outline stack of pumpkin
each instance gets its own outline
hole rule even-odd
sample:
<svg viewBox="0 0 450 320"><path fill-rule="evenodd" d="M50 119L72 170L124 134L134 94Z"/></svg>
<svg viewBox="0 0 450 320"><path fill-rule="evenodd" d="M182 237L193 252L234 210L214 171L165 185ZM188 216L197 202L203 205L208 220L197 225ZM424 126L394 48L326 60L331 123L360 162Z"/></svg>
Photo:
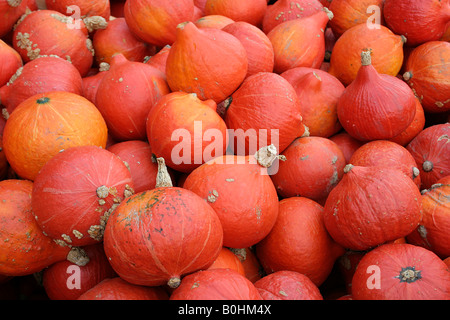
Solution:
<svg viewBox="0 0 450 320"><path fill-rule="evenodd" d="M450 122L450 0L272 0L95 0L0 0L0 97L2 105L0 207L0 281L6 286L17 278L40 274L46 297L53 299L245 299L249 300L392 299L450 299ZM326 289L335 281L342 285L335 291Z"/></svg>

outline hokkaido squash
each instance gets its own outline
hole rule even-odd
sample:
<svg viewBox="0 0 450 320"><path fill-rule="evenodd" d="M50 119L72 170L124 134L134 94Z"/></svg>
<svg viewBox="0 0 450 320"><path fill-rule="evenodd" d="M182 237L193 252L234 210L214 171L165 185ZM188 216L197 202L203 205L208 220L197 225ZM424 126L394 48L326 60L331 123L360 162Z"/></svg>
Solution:
<svg viewBox="0 0 450 320"><path fill-rule="evenodd" d="M161 287L148 287L131 284L119 277L114 277L105 279L81 295L77 300L153 300L168 300L169 297L166 291Z"/></svg>
<svg viewBox="0 0 450 320"><path fill-rule="evenodd" d="M111 278L117 276L105 256L102 244L94 244L96 245L84 246L83 249L89 258L89 262L84 266L79 266L68 261L60 261L55 263L43 270L42 277L42 286L44 287L46 295L52 300L75 300L86 291L90 289L103 280L107 278Z"/></svg>
<svg viewBox="0 0 450 320"><path fill-rule="evenodd" d="M95 105L82 96L67 92L49 92L32 96L20 104L9 117L5 126L3 134L3 147L9 163L14 171L22 178L33 180L39 171L46 162L62 150L77 146L91 145L105 148L107 139L107 130L106 123Z"/></svg>
<svg viewBox="0 0 450 320"><path fill-rule="evenodd" d="M366 254L359 263L355 272L352 282L352 295L354 300L444 300L448 299L450 292L450 273L447 266L439 257L429 250L409 244L385 244L374 249Z"/></svg>
<svg viewBox="0 0 450 320"><path fill-rule="evenodd" d="M256 246L256 255L267 274L270 274L274 272L286 270L298 272L308 277L316 286L320 286L330 274L336 259L344 253L344 249L332 239L325 228L323 217L323 207L313 200L303 197L294 197L282 199L279 203L279 214L275 224L268 236L261 241Z"/></svg>
<svg viewBox="0 0 450 320"><path fill-rule="evenodd" d="M94 146L81 146L69 148L57 154L44 164L34 180L32 199L33 212L39 225L46 234L55 239L65 242L69 245L83 246L98 243L102 241L106 223L110 214L120 202L134 193L133 184L130 172L123 162L115 154L102 148Z"/></svg>
<svg viewBox="0 0 450 320"><path fill-rule="evenodd" d="M447 176L440 179L428 189L424 189L422 192L422 197L423 217L415 231L407 236L408 242L412 244L422 246L430 250L439 256L443 258L450 256L450 242L449 235L447 231L449 227L450 223L450 176Z"/></svg>
<svg viewBox="0 0 450 320"><path fill-rule="evenodd" d="M0 40L0 87L4 86L16 72L16 70L23 66L22 59L18 53L10 46L2 40ZM3 100L2 103L3 105Z"/></svg>
<svg viewBox="0 0 450 320"><path fill-rule="evenodd" d="M186 22L178 25L176 29L176 38L169 52L166 63L166 74L168 85L172 91L182 91L190 93L196 93L200 100L204 100L211 99L218 103L224 100L238 88L246 76L248 67L248 61L245 49L240 41L232 35L220 29L214 28L197 28L193 22Z"/></svg>
<svg viewBox="0 0 450 320"><path fill-rule="evenodd" d="M204 11L204 15L208 15L217 14L225 16L235 21L244 21L249 23L258 27L261 25L263 18L267 8L267 0L249 0L245 1L235 0L207 0L205 4Z"/></svg>
<svg viewBox="0 0 450 320"><path fill-rule="evenodd" d="M410 177L405 175L402 171L395 168L389 168L382 166L365 167L348 164L344 170L344 176L337 186L329 193L324 206L324 220L327 231L336 242L346 248L354 250L366 250L376 246L405 236L412 232L418 225L422 217L421 195L417 186ZM395 198L391 196L395 193Z"/></svg>
<svg viewBox="0 0 450 320"><path fill-rule="evenodd" d="M326 138L314 136L302 137L293 141L281 154L287 159L279 163L278 173L270 175L279 195L283 197L287 197L302 196L316 201L320 201L326 198L330 192L339 182L343 176L343 170L346 164L343 152L335 143Z"/></svg>
<svg viewBox="0 0 450 320"><path fill-rule="evenodd" d="M89 262L89 259L84 251L79 248L62 245L56 242L51 238L44 234L36 222L33 213L31 200L32 196L33 182L26 180L8 179L0 182L0 196L2 200L2 205L0 209L0 238L2 242L2 246L0 246L0 274L8 276L21 276L28 275L38 272L54 263L68 259L80 266L84 265Z"/></svg>
<svg viewBox="0 0 450 320"><path fill-rule="evenodd" d="M186 276L180 286L171 293L170 300L263 300L253 283L233 269L212 269L210 270L201 270Z"/></svg>
<svg viewBox="0 0 450 320"><path fill-rule="evenodd" d="M104 236L104 244L105 252L112 266L119 276L128 282L139 285L150 286L168 285L172 289L177 287L184 283L183 277L187 274L209 267L219 255L223 242L223 231L218 217L214 210L200 197L191 191L183 188L173 187L169 178L165 187L159 185L154 189L135 194L118 206L109 217ZM162 158L158 157L161 173L168 174Z"/></svg>
<svg viewBox="0 0 450 320"><path fill-rule="evenodd" d="M195 193L211 206L217 214L223 228L223 238L224 246L235 248L244 248L254 245L263 239L271 230L277 218L278 212L278 199L277 194L266 167L260 165L253 156L243 156L226 155L213 159L202 165L190 173L184 182L183 187Z"/></svg>
<svg viewBox="0 0 450 320"><path fill-rule="evenodd" d="M421 189L428 189L440 179L450 174L450 163L449 159L450 155L450 146L449 142L450 132L450 123L445 123L443 124L438 124L427 127L416 136L406 147L415 159L420 171L421 183Z"/></svg>
<svg viewBox="0 0 450 320"><path fill-rule="evenodd" d="M264 300L323 300L323 297L318 287L306 276L300 273L294 271L282 270L270 274L266 276L254 283L255 286Z"/></svg>

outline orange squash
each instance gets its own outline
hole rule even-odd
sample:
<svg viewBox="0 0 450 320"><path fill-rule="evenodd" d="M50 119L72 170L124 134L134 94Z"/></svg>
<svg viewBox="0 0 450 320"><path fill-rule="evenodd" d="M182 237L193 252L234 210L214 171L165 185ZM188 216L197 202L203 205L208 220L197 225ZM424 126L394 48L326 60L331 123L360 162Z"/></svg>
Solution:
<svg viewBox="0 0 450 320"><path fill-rule="evenodd" d="M33 182L26 180L8 179L0 182L0 196L2 203L0 210L0 240L3 244L0 247L0 274L10 276L20 276L27 275L38 272L54 263L68 259L80 265L85 265L89 260L86 256L80 255L80 260L71 259L77 257L76 253L82 253L77 249L71 250L70 247L59 244L49 237L44 234L33 216L31 198L33 186Z"/></svg>
<svg viewBox="0 0 450 320"><path fill-rule="evenodd" d="M32 96L20 104L9 117L5 126L3 134L3 142L6 157L13 170L22 178L33 180L39 171L46 162L62 150L75 146L92 145L105 148L107 139L107 130L106 123L95 105L82 96L67 92L50 92Z"/></svg>
<svg viewBox="0 0 450 320"><path fill-rule="evenodd" d="M166 63L166 74L168 85L172 91L182 91L190 93L196 93L199 99L204 100L211 99L218 103L224 100L237 89L244 79L247 73L248 63L246 51L240 41L232 35L222 30L214 28L197 28L193 22L187 22L178 25L176 39L169 52Z"/></svg>
<svg viewBox="0 0 450 320"><path fill-rule="evenodd" d="M267 0L248 0L244 1L238 0L207 0L205 4L204 11L205 15L219 14L230 18L235 21L244 21L249 23L258 27L261 25L263 18L267 8Z"/></svg>
<svg viewBox="0 0 450 320"><path fill-rule="evenodd" d="M332 18L332 14L328 9L324 8L325 11L320 11L308 17L297 19L289 20L278 25L271 30L267 35L272 43L274 50L275 63L274 68L274 72L281 73L289 69L297 67L309 67L318 69L321 65L325 56L325 40L324 31L328 22Z"/></svg>
<svg viewBox="0 0 450 320"><path fill-rule="evenodd" d="M364 23L355 26L346 31L336 42L331 55L329 73L337 77L346 87L354 80L361 65L361 59L360 54L363 49L371 48L372 56L372 66L380 73L396 76L400 70L403 62L403 47L405 38L395 34L385 26L380 26L380 28L371 28Z"/></svg>

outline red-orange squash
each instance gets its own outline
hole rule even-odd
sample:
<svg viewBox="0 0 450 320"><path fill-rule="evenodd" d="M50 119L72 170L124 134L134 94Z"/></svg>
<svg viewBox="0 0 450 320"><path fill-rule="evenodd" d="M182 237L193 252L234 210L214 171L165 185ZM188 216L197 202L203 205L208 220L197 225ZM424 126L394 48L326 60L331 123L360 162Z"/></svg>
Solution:
<svg viewBox="0 0 450 320"><path fill-rule="evenodd" d="M274 174L271 177L279 195L283 197L287 197L302 196L316 201L320 201L326 198L331 190L339 183L343 176L343 170L346 164L343 152L334 142L326 138L314 136L302 137L295 140L281 153L286 159L285 161L280 161L278 171Z"/></svg>
<svg viewBox="0 0 450 320"><path fill-rule="evenodd" d="M450 293L450 273L447 266L439 257L429 250L409 244L385 244L374 249L366 254L359 263L355 272L352 282L352 295L354 300L448 300Z"/></svg>
<svg viewBox="0 0 450 320"><path fill-rule="evenodd" d="M154 54L156 50L155 46L144 42L132 34L124 18L117 18L108 22L107 28L101 30L97 30L92 37L93 46L95 54L95 60L97 64L104 62L110 63L112 56L120 53L124 55L128 60L133 61L143 62L145 57Z"/></svg>
<svg viewBox="0 0 450 320"><path fill-rule="evenodd" d="M169 297L166 291L161 287L151 287L135 285L128 282L119 277L105 279L86 292L79 296L77 300L118 300L122 301L127 300L168 300Z"/></svg>
<svg viewBox="0 0 450 320"><path fill-rule="evenodd" d="M53 238L71 245L81 246L99 243L103 238L104 229L109 216L114 209L121 201L133 194L133 184L130 172L123 162L114 154L102 148L94 146L81 146L70 148L59 153L50 159L41 169L35 179L33 187L32 200L33 212L39 225L46 234Z"/></svg>
<svg viewBox="0 0 450 320"><path fill-rule="evenodd" d="M363 166L384 166L392 168L397 168L414 181L418 188L421 186L420 173L418 166L414 158L406 148L394 142L383 140L374 140L366 143L356 150L349 161L352 165Z"/></svg>
<svg viewBox="0 0 450 320"><path fill-rule="evenodd" d="M208 269L225 268L226 270L226 268L234 270L243 275L246 276L244 267L241 261L238 256L233 253L229 248L225 247L223 247L218 256L216 259Z"/></svg>
<svg viewBox="0 0 450 320"><path fill-rule="evenodd" d="M415 47L426 42L431 41L439 40L446 30L446 26L450 20L450 2L447 0L425 0L419 1L397 0L385 0L383 11L384 18L387 26L396 34L403 35L408 39L407 46Z"/></svg>
<svg viewBox="0 0 450 320"><path fill-rule="evenodd" d="M398 169L381 166L365 167L348 164L344 170L344 176L337 186L330 192L324 206L324 220L326 228L333 239L346 248L354 250L366 250L376 246L405 236L412 232L418 225L422 215L421 195L419 190L411 178Z"/></svg>
<svg viewBox="0 0 450 320"><path fill-rule="evenodd" d="M364 144L364 143L354 138L346 132L342 131L334 135L329 138L331 141L335 142L342 151L347 164L348 164L350 159L353 154L358 148Z"/></svg>
<svg viewBox="0 0 450 320"><path fill-rule="evenodd" d="M50 92L32 96L20 104L9 117L3 132L3 148L11 168L22 178L33 180L46 162L62 150L77 146L91 145L105 148L108 134L106 124L96 106L82 96L67 92Z"/></svg>
<svg viewBox="0 0 450 320"><path fill-rule="evenodd" d="M23 18L16 26L13 33L13 45L16 50L21 56L24 62L28 62L35 59L40 55L57 55L72 62L82 76L86 75L91 67L93 60L94 53L91 39L88 36L88 30L82 20L77 20L79 26L75 25L74 20L59 12L52 10L38 10L30 13Z"/></svg>
<svg viewBox="0 0 450 320"><path fill-rule="evenodd" d="M423 216L416 230L406 237L409 243L422 246L432 251L442 258L450 256L450 239L448 229L450 226L450 175L449 175L440 179L428 189L424 189L422 192L422 198Z"/></svg>
<svg viewBox="0 0 450 320"><path fill-rule="evenodd" d="M396 136L390 139L389 140L397 143L405 147L410 142L424 129L425 125L425 115L424 110L421 104L419 99L416 99L416 112L413 120L409 126L402 132Z"/></svg>
<svg viewBox="0 0 450 320"><path fill-rule="evenodd" d="M407 59L405 67L406 72L403 74L403 78L410 86L413 91L419 99L422 106L426 112L437 113L443 113L450 110L450 96L448 92L450 92L450 72L448 66L450 63L450 43L445 41L429 41L415 48L410 54Z"/></svg>
<svg viewBox="0 0 450 320"><path fill-rule="evenodd" d="M355 78L361 65L361 51L370 48L372 53L372 64L378 73L396 76L402 67L404 57L403 48L405 39L399 35L395 34L385 26L381 25L380 28L370 28L366 23L362 23L353 27L348 30L338 39L334 45L330 60L330 64L329 73L335 76L347 87Z"/></svg>
<svg viewBox="0 0 450 320"><path fill-rule="evenodd" d="M213 14L209 15L205 15L200 18L193 23L199 28L216 28L221 29L227 25L235 22L234 20L225 16L217 14Z"/></svg>
<svg viewBox="0 0 450 320"><path fill-rule="evenodd" d="M117 54L111 60L110 68L108 72L102 79L98 86L96 96L96 105L103 116L107 124L109 132L116 141L135 140L143 140L147 139L146 125L146 119L148 114L151 109L161 97L170 92L164 76L159 70L149 65L142 62L130 61L122 54Z"/></svg>
<svg viewBox="0 0 450 320"><path fill-rule="evenodd" d="M198 271L185 277L179 287L173 291L170 297L170 300L263 300L253 283L245 277L236 271L231 269L214 269L210 270Z"/></svg>
<svg viewBox="0 0 450 320"><path fill-rule="evenodd" d="M96 103L96 95L98 88L99 85L104 76L105 76L107 71L109 71L110 65L107 63L100 63L99 67L96 73L82 78L82 83L83 91L82 95L87 99L94 104Z"/></svg>
<svg viewBox="0 0 450 320"><path fill-rule="evenodd" d="M267 0L249 0L245 1L235 0L207 0L205 4L204 11L205 15L219 14L230 18L235 21L244 21L249 23L258 27L261 25L263 18L267 8Z"/></svg>
<svg viewBox="0 0 450 320"><path fill-rule="evenodd" d="M55 263L43 270L42 277L42 286L44 287L46 295L52 300L75 300L81 295L105 279L117 276L106 258L103 248L103 244L94 244L96 245L84 246L83 248L89 258L89 262L84 266L79 266L68 261L61 261Z"/></svg>
<svg viewBox="0 0 450 320"><path fill-rule="evenodd" d="M413 120L416 112L416 99L412 91L406 83L397 77L378 72L372 62L372 50L363 50L361 53L361 65L355 79L351 84L347 86L337 102L337 112L339 121L347 133L359 140L363 141L367 141L392 138L406 130Z"/></svg>
<svg viewBox="0 0 450 320"><path fill-rule="evenodd" d="M335 134L342 129L337 116L337 103L340 96L343 92L345 88L341 82L337 78L322 70L304 67L298 67L287 70L280 75L290 82L296 91L301 104L301 113L303 120L303 124L308 127L309 134L312 136L318 136L327 138Z"/></svg>
<svg viewBox="0 0 450 320"><path fill-rule="evenodd" d="M80 16L72 16L75 18L83 18L93 16L100 16L109 21L110 15L110 0L94 0L96 1L88 0L44 0L47 9L54 10L66 15L70 16L75 14ZM75 6L77 7L70 7Z"/></svg>
<svg viewBox="0 0 450 320"><path fill-rule="evenodd" d="M311 16L297 19L289 20L278 25L271 30L267 35L273 45L274 53L274 72L281 73L289 69L297 67L309 67L318 69L321 65L325 56L325 42L324 31L328 22L332 18L332 14L328 9L324 8L325 11L319 11Z"/></svg>
<svg viewBox="0 0 450 320"><path fill-rule="evenodd" d="M0 87L4 86L16 72L23 64L22 59L18 53L10 46L2 40L0 40ZM2 103L3 105L3 100Z"/></svg>
<svg viewBox="0 0 450 320"><path fill-rule="evenodd" d="M314 201L304 197L293 197L284 199L279 202L279 214L276 222L269 235L256 245L256 255L267 274L270 274L274 272L286 270L298 272L308 277L316 286L320 286L330 274L336 259L344 253L344 249L332 239L325 228L323 217L323 207Z"/></svg>
<svg viewBox="0 0 450 320"><path fill-rule="evenodd" d="M286 21L307 17L312 15L318 12L323 10L323 6L319 0L299 0L295 1L285 0L279 0L272 3L267 7L262 23L262 29L266 34L270 32L274 27Z"/></svg>
<svg viewBox="0 0 450 320"><path fill-rule="evenodd" d="M241 42L234 36L220 29L214 28L197 28L193 22L186 22L177 26L176 38L169 52L166 63L166 74L168 85L172 91L182 91L190 93L196 93L201 100L211 99L218 103L224 100L238 88L246 76L248 67L248 61L245 49Z"/></svg>
<svg viewBox="0 0 450 320"><path fill-rule="evenodd" d="M0 239L2 243L0 247L0 274L8 276L20 276L32 274L38 272L54 263L68 259L80 265L87 263L89 259L75 260L71 258L76 258L77 249L72 250L67 246L60 245L51 238L45 235L37 224L33 215L31 199L33 186L33 182L26 180L8 179L0 182L0 196L2 203L0 210ZM80 258L86 258L81 255Z"/></svg>
<svg viewBox="0 0 450 320"><path fill-rule="evenodd" d="M6 107L8 113L12 113L17 106L31 96L41 93L46 93L52 91L62 91L74 93L78 95L83 95L83 90L82 79L80 73L70 62L55 56L43 56L35 59L27 63L22 67L18 69L6 85L0 88L0 97L2 105Z"/></svg>
<svg viewBox="0 0 450 320"><path fill-rule="evenodd" d="M0 37L2 38L6 35L12 30L14 25L21 16L26 12L27 4L27 0L0 0L0 10L1 14L0 15L1 19L0 28Z"/></svg>
<svg viewBox="0 0 450 320"><path fill-rule="evenodd" d="M135 194L136 193L155 188L157 177L158 167L156 159L153 155L151 148L148 142L140 140L130 140L126 141L115 143L108 147L107 150L117 155L126 165L129 168L133 182Z"/></svg>
<svg viewBox="0 0 450 320"><path fill-rule="evenodd" d="M421 188L424 189L428 189L440 179L450 174L450 145L449 141L450 133L450 123L438 124L427 127L416 136L406 147L415 159L419 169L422 183Z"/></svg>
<svg viewBox="0 0 450 320"><path fill-rule="evenodd" d="M233 152L238 155L244 155L253 154L261 148L273 144L280 153L296 138L302 136L305 130L302 120L300 102L293 86L285 79L276 73L268 72L260 72L245 79L241 86L225 101L226 109L225 119L228 129L234 130L230 136L230 142Z"/></svg>
<svg viewBox="0 0 450 320"><path fill-rule="evenodd" d="M119 276L128 282L135 284L149 286L156 286L168 284L170 288L175 288L184 283L183 276L201 269L207 269L218 256L222 248L223 238L223 231L218 217L214 210L199 196L188 190L176 187L158 187L154 189L135 194L118 206L109 217L104 236L104 244L105 252L112 266Z"/></svg>
<svg viewBox="0 0 450 320"><path fill-rule="evenodd" d="M213 208L219 217L223 228L224 246L235 248L244 248L254 245L263 239L271 230L277 218L278 212L278 199L277 194L266 168L257 163L253 156L242 156L226 155L211 160L191 172L184 182L183 187L197 194Z"/></svg>
<svg viewBox="0 0 450 320"><path fill-rule="evenodd" d="M231 250L240 260L244 268L245 276L253 283L262 278L264 271L259 261L254 252L254 247L248 248L231 248Z"/></svg>
<svg viewBox="0 0 450 320"><path fill-rule="evenodd" d="M165 95L158 101L148 114L146 122L147 137L153 152L157 157L163 157L168 167L181 172L190 172L211 159L225 154L228 143L228 133L225 121L216 113L217 105L213 100L201 100L196 94L177 91Z"/></svg>
<svg viewBox="0 0 450 320"><path fill-rule="evenodd" d="M172 45L175 40L177 31L176 27L180 23L193 20L194 14L194 2L191 0L179 0L175 1L157 0L127 0L124 6L124 17L130 30L141 40L150 44L158 46Z"/></svg>
<svg viewBox="0 0 450 320"><path fill-rule="evenodd" d="M352 27L359 24L369 24L372 28L376 28L380 25L384 25L383 10L384 0L333 0L328 7L334 16L329 25L335 35L339 37L346 31Z"/></svg>
<svg viewBox="0 0 450 320"><path fill-rule="evenodd" d="M160 70L164 75L165 77L166 63L167 59L169 51L170 51L171 47L170 45L166 45L160 49L153 55L145 58L144 63L146 63L153 67L154 67Z"/></svg>
<svg viewBox="0 0 450 320"><path fill-rule="evenodd" d="M255 286L264 300L323 300L323 297L318 287L305 275L294 271L282 270L268 275L254 283Z"/></svg>
<svg viewBox="0 0 450 320"><path fill-rule="evenodd" d="M248 68L246 77L261 72L272 72L274 65L274 53L272 44L265 33L255 26L245 21L238 21L226 25L222 30L231 34L240 40L247 54L248 64Z"/></svg>

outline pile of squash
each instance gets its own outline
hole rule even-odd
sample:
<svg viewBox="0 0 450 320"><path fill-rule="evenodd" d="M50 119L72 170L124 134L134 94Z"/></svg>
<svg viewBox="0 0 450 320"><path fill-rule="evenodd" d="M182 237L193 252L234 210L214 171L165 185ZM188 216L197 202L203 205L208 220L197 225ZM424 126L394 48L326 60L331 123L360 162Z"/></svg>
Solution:
<svg viewBox="0 0 450 320"><path fill-rule="evenodd" d="M0 149L0 299L113 300L450 300L450 0L93 0L0 0Z"/></svg>

